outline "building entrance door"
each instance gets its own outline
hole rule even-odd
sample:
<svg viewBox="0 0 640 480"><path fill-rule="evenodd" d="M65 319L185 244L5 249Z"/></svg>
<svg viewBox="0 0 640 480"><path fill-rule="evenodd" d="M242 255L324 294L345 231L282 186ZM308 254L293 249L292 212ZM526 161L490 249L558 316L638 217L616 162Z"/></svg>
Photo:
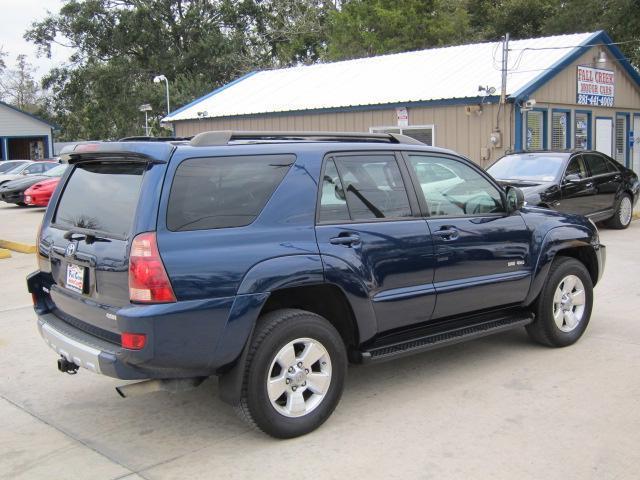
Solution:
<svg viewBox="0 0 640 480"><path fill-rule="evenodd" d="M613 130L613 122L611 118L597 118L595 126L595 149L600 152L612 157Z"/></svg>

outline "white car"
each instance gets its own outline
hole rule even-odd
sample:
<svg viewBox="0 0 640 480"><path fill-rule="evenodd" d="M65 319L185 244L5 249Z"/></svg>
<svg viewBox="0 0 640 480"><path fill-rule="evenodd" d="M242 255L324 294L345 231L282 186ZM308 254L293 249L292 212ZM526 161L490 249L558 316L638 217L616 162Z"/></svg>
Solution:
<svg viewBox="0 0 640 480"><path fill-rule="evenodd" d="M34 161L17 161L20 162L27 162L19 164L14 168L4 172L0 172L0 185L9 181L28 175L41 175L50 169L59 165L58 163L46 161L32 162Z"/></svg>

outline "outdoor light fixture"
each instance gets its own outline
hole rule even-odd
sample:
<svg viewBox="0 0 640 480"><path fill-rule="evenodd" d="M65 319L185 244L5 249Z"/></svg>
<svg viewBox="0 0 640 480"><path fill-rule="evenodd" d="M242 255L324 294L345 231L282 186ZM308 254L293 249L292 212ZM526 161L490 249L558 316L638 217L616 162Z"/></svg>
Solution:
<svg viewBox="0 0 640 480"><path fill-rule="evenodd" d="M605 63L607 62L607 58L606 54L604 50L600 50L596 59L596 63L601 64Z"/></svg>
<svg viewBox="0 0 640 480"><path fill-rule="evenodd" d="M155 83L160 83L164 81L165 82L166 90L167 115L171 114L170 113L169 89L169 85L168 80L165 75L161 74L160 75L156 75L153 79L154 84Z"/></svg>

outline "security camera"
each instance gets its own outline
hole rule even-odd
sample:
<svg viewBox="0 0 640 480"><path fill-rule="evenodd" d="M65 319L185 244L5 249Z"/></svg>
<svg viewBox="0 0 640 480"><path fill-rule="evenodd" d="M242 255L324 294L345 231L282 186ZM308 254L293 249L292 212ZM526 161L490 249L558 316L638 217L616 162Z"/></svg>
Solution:
<svg viewBox="0 0 640 480"><path fill-rule="evenodd" d="M536 100L534 99L530 99L526 101L525 101L523 106L528 109L532 109L536 104Z"/></svg>

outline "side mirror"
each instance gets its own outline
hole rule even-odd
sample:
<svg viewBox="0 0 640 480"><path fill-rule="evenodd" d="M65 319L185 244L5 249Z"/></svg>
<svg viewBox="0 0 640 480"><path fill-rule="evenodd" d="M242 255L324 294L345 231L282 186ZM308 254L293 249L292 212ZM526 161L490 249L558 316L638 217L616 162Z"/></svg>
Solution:
<svg viewBox="0 0 640 480"><path fill-rule="evenodd" d="M577 183L582 179L580 178L579 174L570 174L566 175L564 179L564 183L570 184Z"/></svg>
<svg viewBox="0 0 640 480"><path fill-rule="evenodd" d="M524 194L519 188L511 186L506 187L506 204L507 213L512 213L521 209L525 205L525 201Z"/></svg>

